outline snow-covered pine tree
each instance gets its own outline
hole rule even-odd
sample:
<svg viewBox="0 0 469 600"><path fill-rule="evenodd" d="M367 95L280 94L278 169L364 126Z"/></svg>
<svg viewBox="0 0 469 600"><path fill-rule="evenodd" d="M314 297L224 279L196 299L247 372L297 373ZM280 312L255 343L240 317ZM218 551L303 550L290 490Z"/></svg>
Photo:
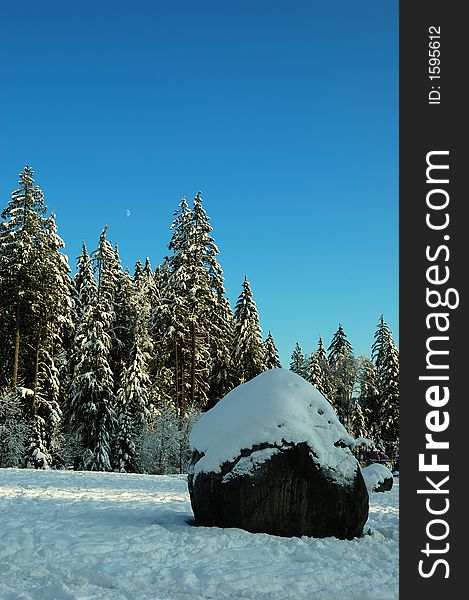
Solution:
<svg viewBox="0 0 469 600"><path fill-rule="evenodd" d="M117 292L121 282L125 286L126 278L123 274L117 246L113 247L112 243L106 238L107 230L107 224L100 234L98 248L93 252L94 268L97 284L96 304L101 312L101 318L105 333L110 337L110 352L107 358L111 369L114 386L113 390L115 395L118 388L123 366L122 361L122 344L129 349L127 330L128 317L124 314L128 305L132 303L132 299L126 299L118 306L117 301Z"/></svg>
<svg viewBox="0 0 469 600"><path fill-rule="evenodd" d="M93 253L95 275L97 279L97 295L96 302L101 307L103 316L103 324L107 327L107 331L111 332L115 316L115 295L121 267L118 254L110 242L106 238L107 224L103 229L100 235L98 248Z"/></svg>
<svg viewBox="0 0 469 600"><path fill-rule="evenodd" d="M306 379L308 375L307 371L308 369L307 361L302 349L298 342L296 342L295 347L291 355L290 370L295 373Z"/></svg>
<svg viewBox="0 0 469 600"><path fill-rule="evenodd" d="M27 449L31 438L31 420L25 417L25 412L24 408L25 404L29 406L31 401L26 397L32 395L31 389L18 387L14 388L7 387L0 389L0 468L19 467L24 466L25 457L27 453Z"/></svg>
<svg viewBox="0 0 469 600"><path fill-rule="evenodd" d="M140 281L143 274L143 267L141 261L138 259L135 264L135 266L133 278L134 284L137 289L140 285Z"/></svg>
<svg viewBox="0 0 469 600"><path fill-rule="evenodd" d="M176 371L174 358L177 357L176 348L176 332L173 319L174 293L168 284L169 272L169 259L166 257L163 263L156 268L154 276L156 288L156 297L155 304L151 307L148 325L149 338L152 343L152 349L149 364L149 369L151 380L151 397L156 410L163 410L163 407L170 406L176 411L179 398L176 383Z"/></svg>
<svg viewBox="0 0 469 600"><path fill-rule="evenodd" d="M147 370L148 355L144 350L146 335L146 324L140 314L135 320L134 327L135 331L131 332L131 337L134 341L129 363L123 372L122 383L117 395L117 429L115 449L115 461L117 469L121 472L135 472L139 470L138 444L137 440L147 426L150 415L150 405L149 396L150 382Z"/></svg>
<svg viewBox="0 0 469 600"><path fill-rule="evenodd" d="M312 352L308 365L307 380L328 400L327 392L328 392L325 380L324 373L321 366L321 362L319 358L318 352Z"/></svg>
<svg viewBox="0 0 469 600"><path fill-rule="evenodd" d="M266 371L274 368L282 368L282 366L278 354L278 350L275 344L274 339L269 329L267 338L264 342L265 354L266 358L265 361Z"/></svg>
<svg viewBox="0 0 469 600"><path fill-rule="evenodd" d="M38 377L38 389L35 400L35 411L32 416L30 440L28 450L27 466L38 468L47 468L51 466L55 458L61 460L59 456L62 444L62 438L60 428L62 416L61 401L62 389L59 371L52 356L45 350L41 350L40 367Z"/></svg>
<svg viewBox="0 0 469 600"><path fill-rule="evenodd" d="M115 402L113 377L109 362L111 339L107 332L110 314L102 313L102 304L96 303L94 307L90 307L84 315L76 336L76 343L81 349L81 360L75 368L71 384L69 404L67 414L69 430L77 446L83 450L80 456L75 457L75 468L81 469L106 471L111 470L110 453L115 421L115 413L113 407Z"/></svg>
<svg viewBox="0 0 469 600"><path fill-rule="evenodd" d="M68 434L74 447L82 449L81 456L76 457L75 466L82 469L107 471L111 469L110 455L115 423L115 410L114 377L110 366L112 345L115 338L112 330L115 320L115 296L119 270L119 262L114 249L106 237L107 226L101 232L98 249L93 253L97 283L95 300L84 313L76 331L73 354L77 361L71 381L69 399L66 413Z"/></svg>
<svg viewBox="0 0 469 600"><path fill-rule="evenodd" d="M212 406L236 385L234 369L231 353L233 345L234 329L234 317L224 286L223 271L217 259L219 251L211 234L213 230L208 216L203 206L202 198L200 191L194 198L191 216L192 230L192 237L198 248L197 254L202 257L203 264L209 275L210 286L213 294L213 305L211 317L208 324L208 335L211 364L209 378L208 407Z"/></svg>
<svg viewBox="0 0 469 600"><path fill-rule="evenodd" d="M319 336L318 345L316 352L316 355L318 363L321 368L322 374L321 384L322 390L320 390L329 402L333 405L334 398L333 387L331 380L330 366L326 350L324 346L323 340L321 336Z"/></svg>
<svg viewBox="0 0 469 600"><path fill-rule="evenodd" d="M93 273L93 265L92 260L88 253L85 243L82 241L82 251L77 260L77 271L73 279L72 296L74 301L73 320L76 327L79 324L85 311L95 302L97 286Z"/></svg>
<svg viewBox="0 0 469 600"><path fill-rule="evenodd" d="M67 379L66 387L67 391L63 408L62 432L65 437L65 447L63 451L65 457L79 455L81 448L74 411L74 404L69 393L71 388L72 380L75 370L82 359L83 347L82 348L85 316L95 307L97 298L97 284L93 270L93 261L87 250L85 243L83 241L81 254L77 259L77 270L72 282L72 295L74 302L73 314L74 334L69 353L66 367Z"/></svg>
<svg viewBox="0 0 469 600"><path fill-rule="evenodd" d="M368 430L363 412L362 407L359 400L355 398L353 403L352 412L349 425L349 431L352 436L356 438L363 438L368 439L369 435Z"/></svg>
<svg viewBox="0 0 469 600"><path fill-rule="evenodd" d="M360 401L369 437L373 439L379 436L380 424L380 399L377 381L376 369L372 361L362 354L358 359L358 380L360 388Z"/></svg>
<svg viewBox="0 0 469 600"><path fill-rule="evenodd" d="M332 388L332 401L339 418L347 428L352 414L352 395L356 381L357 371L357 362L353 355L352 347L348 339L343 328L340 323L339 326L328 349L329 354L328 357L329 365L330 381Z"/></svg>
<svg viewBox="0 0 469 600"><path fill-rule="evenodd" d="M202 247L197 238L197 230L193 212L188 206L184 196L172 225L173 235L169 245L172 254L169 258L168 292L165 297L172 296L174 316L179 317L174 329L174 359L179 397L179 412L182 417L190 406L206 407L208 399L208 379L211 367L209 337L211 315L214 309L215 299L211 288L209 275L204 263L204 255Z"/></svg>
<svg viewBox="0 0 469 600"><path fill-rule="evenodd" d="M329 354L328 357L328 361L331 368L334 368L339 361L343 358L353 354L352 346L348 340L344 330L340 323L338 329L334 335L331 343L328 349Z"/></svg>
<svg viewBox="0 0 469 600"><path fill-rule="evenodd" d="M154 302L154 297L157 293L155 277L154 273L152 269L150 261L148 257L146 257L141 279L138 286L149 305L152 306Z"/></svg>
<svg viewBox="0 0 469 600"><path fill-rule="evenodd" d="M238 298L235 309L234 315L235 323L233 356L236 373L239 383L243 383L250 380L266 370L265 353L258 313L249 282L245 276L242 291Z"/></svg>
<svg viewBox="0 0 469 600"><path fill-rule="evenodd" d="M380 425L380 440L388 451L394 450L398 447L399 439L399 353L392 336L392 332L382 315L375 334L375 341L372 347L372 355L375 362L378 388L380 399L379 421Z"/></svg>
<svg viewBox="0 0 469 600"><path fill-rule="evenodd" d="M194 206L190 209L185 197L180 201L171 226L172 236L169 246L170 254L154 273L155 291L149 327L154 344L154 350L151 370L157 385L156 396L161 399L171 397L180 415L185 414L191 404L204 409L211 406L234 386L231 354L233 330L233 315L223 285L222 271L217 259L218 250L211 235L212 229L199 192L194 199Z"/></svg>
<svg viewBox="0 0 469 600"><path fill-rule="evenodd" d="M147 256L143 270L137 286L135 280L134 283L136 296L135 297L135 305L142 325L141 334L141 342L143 349L147 352L151 353L153 348L152 340L150 334L149 329L151 325L151 317L153 309L160 304L160 300L158 284L156 276L151 267L150 261Z"/></svg>
<svg viewBox="0 0 469 600"><path fill-rule="evenodd" d="M138 302L137 292L127 268L123 273L120 269L116 274L116 284L113 303L114 313L114 318L112 324L112 343L110 364L114 379L115 393L121 387L123 374L128 363L135 343L135 322L138 314L142 314ZM120 259L118 263L120 266Z"/></svg>
<svg viewBox="0 0 469 600"><path fill-rule="evenodd" d="M238 381L235 371L235 367L232 354L234 339L235 324L234 317L229 300L216 290L215 291L216 309L214 315L213 327L210 333L211 347L211 371L209 377L209 381L210 387L207 408L211 408L232 389L235 387Z"/></svg>
<svg viewBox="0 0 469 600"><path fill-rule="evenodd" d="M51 460L47 447L57 423L56 397L54 385L48 385L43 370L49 374L56 371L55 359L60 355L71 333L71 283L67 258L61 253L64 243L58 235L54 214L46 216L47 208L44 204L44 194L34 182L32 169L26 166L19 178L20 187L12 195L12 199L2 214L2 222L0 228L0 302L3 309L0 314L0 333L5 342L5 351L0 359L6 360L0 370L8 383L14 388L21 382L24 387L32 390L28 412L34 426L31 452L38 444L47 449L45 461Z"/></svg>
<svg viewBox="0 0 469 600"><path fill-rule="evenodd" d="M318 358L323 369L324 370L324 366L329 367L329 362L323 341L322 336L319 336L317 352Z"/></svg>

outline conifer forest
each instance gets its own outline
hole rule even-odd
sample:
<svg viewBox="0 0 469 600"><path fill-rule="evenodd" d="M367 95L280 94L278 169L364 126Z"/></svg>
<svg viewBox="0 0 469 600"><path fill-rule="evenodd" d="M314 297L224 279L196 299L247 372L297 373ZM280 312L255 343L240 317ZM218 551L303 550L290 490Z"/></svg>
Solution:
<svg viewBox="0 0 469 600"><path fill-rule="evenodd" d="M312 351L304 353L298 343L292 352L290 365L281 365L272 332L264 340L249 279L240 282L240 293L233 308L226 296L223 274L209 219L199 192L190 203L183 195L170 226L172 234L167 253L160 265L137 261L133 272L122 268L117 245L108 240L106 227L96 234L96 248L83 247L76 265L69 265L53 214L45 205L44 194L35 182L33 170L28 166L20 173L18 186L2 210L0 228L0 467L30 467L160 474L186 472L189 433L198 416L215 405L228 391L268 369L289 368L313 384L331 404L351 435L373 441L375 448L391 452L398 447L399 355L390 327L379 314L369 357L356 355L341 323L331 341L311 340Z"/></svg>

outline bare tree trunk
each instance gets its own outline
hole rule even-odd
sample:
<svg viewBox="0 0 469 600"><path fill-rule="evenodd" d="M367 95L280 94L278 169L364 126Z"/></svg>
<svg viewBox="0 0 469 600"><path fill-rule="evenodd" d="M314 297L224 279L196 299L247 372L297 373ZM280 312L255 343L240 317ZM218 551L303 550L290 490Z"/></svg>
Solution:
<svg viewBox="0 0 469 600"><path fill-rule="evenodd" d="M17 305L16 316L16 325L15 344L15 348L13 368L13 373L12 386L14 389L17 385L19 360L20 340L20 326L19 324L20 320L20 316L19 301Z"/></svg>
<svg viewBox="0 0 469 600"><path fill-rule="evenodd" d="M41 344L42 331L42 327L40 327L37 339L35 353L34 377L33 384L33 394L31 404L31 415L33 418L36 412L37 398L38 384L39 364Z"/></svg>
<svg viewBox="0 0 469 600"><path fill-rule="evenodd" d="M181 412L180 400L179 395L179 374L178 353L178 349L176 333L174 335L175 361L175 384L176 402L179 412Z"/></svg>
<svg viewBox="0 0 469 600"><path fill-rule="evenodd" d="M184 356L181 352L181 408L181 416L184 417L186 413L186 407L185 386L185 377L184 360Z"/></svg>
<svg viewBox="0 0 469 600"><path fill-rule="evenodd" d="M195 406L195 392L196 384L195 380L196 370L196 339L195 324L192 320L191 325L191 406Z"/></svg>

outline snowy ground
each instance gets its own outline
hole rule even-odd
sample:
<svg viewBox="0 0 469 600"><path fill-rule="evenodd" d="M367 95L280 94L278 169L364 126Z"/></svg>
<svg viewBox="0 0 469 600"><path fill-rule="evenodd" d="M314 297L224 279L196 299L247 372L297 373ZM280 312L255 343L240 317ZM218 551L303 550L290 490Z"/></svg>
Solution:
<svg viewBox="0 0 469 600"><path fill-rule="evenodd" d="M398 596L398 479L391 492L371 494L370 515L366 528L372 532L360 539L345 542L334 539L282 538L265 534L251 534L242 530L195 527L190 524L192 516L185 476L151 476L122 474L0 469L0 600L179 600L226 599L299 600L395 600Z"/></svg>

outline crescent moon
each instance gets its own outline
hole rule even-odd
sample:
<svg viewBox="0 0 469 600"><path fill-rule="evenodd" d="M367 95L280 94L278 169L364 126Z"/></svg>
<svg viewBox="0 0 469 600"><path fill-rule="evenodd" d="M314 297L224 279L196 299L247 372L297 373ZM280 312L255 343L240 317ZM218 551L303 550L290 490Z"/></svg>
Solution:
<svg viewBox="0 0 469 600"><path fill-rule="evenodd" d="M125 212L126 212L126 216L128 217L132 214L131 213L130 209L127 208Z"/></svg>

